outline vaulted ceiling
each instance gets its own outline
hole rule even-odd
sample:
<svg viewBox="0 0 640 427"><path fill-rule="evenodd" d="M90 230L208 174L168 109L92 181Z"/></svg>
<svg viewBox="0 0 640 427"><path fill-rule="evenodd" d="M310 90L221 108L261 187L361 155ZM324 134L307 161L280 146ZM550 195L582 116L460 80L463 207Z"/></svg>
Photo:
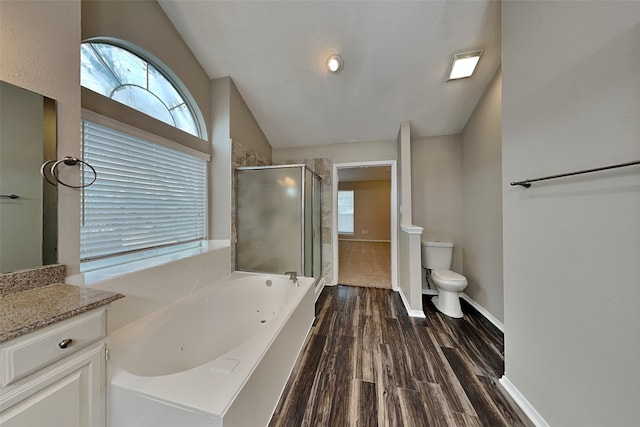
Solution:
<svg viewBox="0 0 640 427"><path fill-rule="evenodd" d="M412 136L420 137L459 133L488 83L500 66L500 2L487 0L457 1L199 1L159 0L160 5L211 78L231 76L273 148L306 146L363 141L392 140L396 138L400 123L409 120L412 124ZM447 82L447 73L453 54L480 49L485 51L473 78ZM335 75L326 70L326 59L335 52L344 58L344 69Z"/></svg>

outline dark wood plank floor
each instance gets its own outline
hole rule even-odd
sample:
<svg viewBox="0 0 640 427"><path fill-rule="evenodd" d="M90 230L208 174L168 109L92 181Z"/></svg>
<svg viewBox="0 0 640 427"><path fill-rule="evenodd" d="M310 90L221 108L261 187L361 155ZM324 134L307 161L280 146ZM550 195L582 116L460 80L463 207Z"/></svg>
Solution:
<svg viewBox="0 0 640 427"><path fill-rule="evenodd" d="M323 426L457 426L527 426L510 400L500 392L496 384L503 371L503 335L472 308L463 303L464 319L451 319L436 311L426 296L424 302L426 319L409 318L398 294L390 290L340 286L325 287L316 304L317 318L270 423L272 427Z"/></svg>

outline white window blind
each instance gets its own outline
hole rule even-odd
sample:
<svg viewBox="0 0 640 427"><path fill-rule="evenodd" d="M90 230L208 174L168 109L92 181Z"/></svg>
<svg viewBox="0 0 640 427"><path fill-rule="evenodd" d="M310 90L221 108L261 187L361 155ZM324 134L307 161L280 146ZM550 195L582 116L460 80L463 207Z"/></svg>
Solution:
<svg viewBox="0 0 640 427"><path fill-rule="evenodd" d="M149 250L157 255L159 247L171 250L174 246L205 239L206 227L206 189L207 183L206 160L102 125L82 120L83 159L96 169L98 178L94 184L84 188L82 196L81 261L85 262ZM88 167L84 172L84 179L88 182L93 177Z"/></svg>

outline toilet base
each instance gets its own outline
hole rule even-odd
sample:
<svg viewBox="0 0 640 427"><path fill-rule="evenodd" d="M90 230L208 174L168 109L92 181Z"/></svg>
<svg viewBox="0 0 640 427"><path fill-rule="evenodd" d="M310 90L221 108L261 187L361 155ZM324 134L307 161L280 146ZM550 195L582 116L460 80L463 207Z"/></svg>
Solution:
<svg viewBox="0 0 640 427"><path fill-rule="evenodd" d="M462 313L458 292L450 292L439 290L439 295L432 298L432 302L437 309L442 313L450 317L455 318L463 318L463 311Z"/></svg>

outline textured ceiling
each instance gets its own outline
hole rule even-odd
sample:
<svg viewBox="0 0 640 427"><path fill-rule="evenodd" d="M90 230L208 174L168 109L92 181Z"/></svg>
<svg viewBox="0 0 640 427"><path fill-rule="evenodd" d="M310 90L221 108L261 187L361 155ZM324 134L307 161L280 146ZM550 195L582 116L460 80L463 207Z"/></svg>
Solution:
<svg viewBox="0 0 640 427"><path fill-rule="evenodd" d="M159 3L211 78L231 76L273 148L319 145L359 141L395 140L401 121L412 122L412 136L420 137L459 133L500 64L500 2L486 0L468 1L212 1L160 0ZM446 74L454 53L484 49L475 77L446 83ZM344 70L334 75L326 71L325 60L336 52L344 58Z"/></svg>

